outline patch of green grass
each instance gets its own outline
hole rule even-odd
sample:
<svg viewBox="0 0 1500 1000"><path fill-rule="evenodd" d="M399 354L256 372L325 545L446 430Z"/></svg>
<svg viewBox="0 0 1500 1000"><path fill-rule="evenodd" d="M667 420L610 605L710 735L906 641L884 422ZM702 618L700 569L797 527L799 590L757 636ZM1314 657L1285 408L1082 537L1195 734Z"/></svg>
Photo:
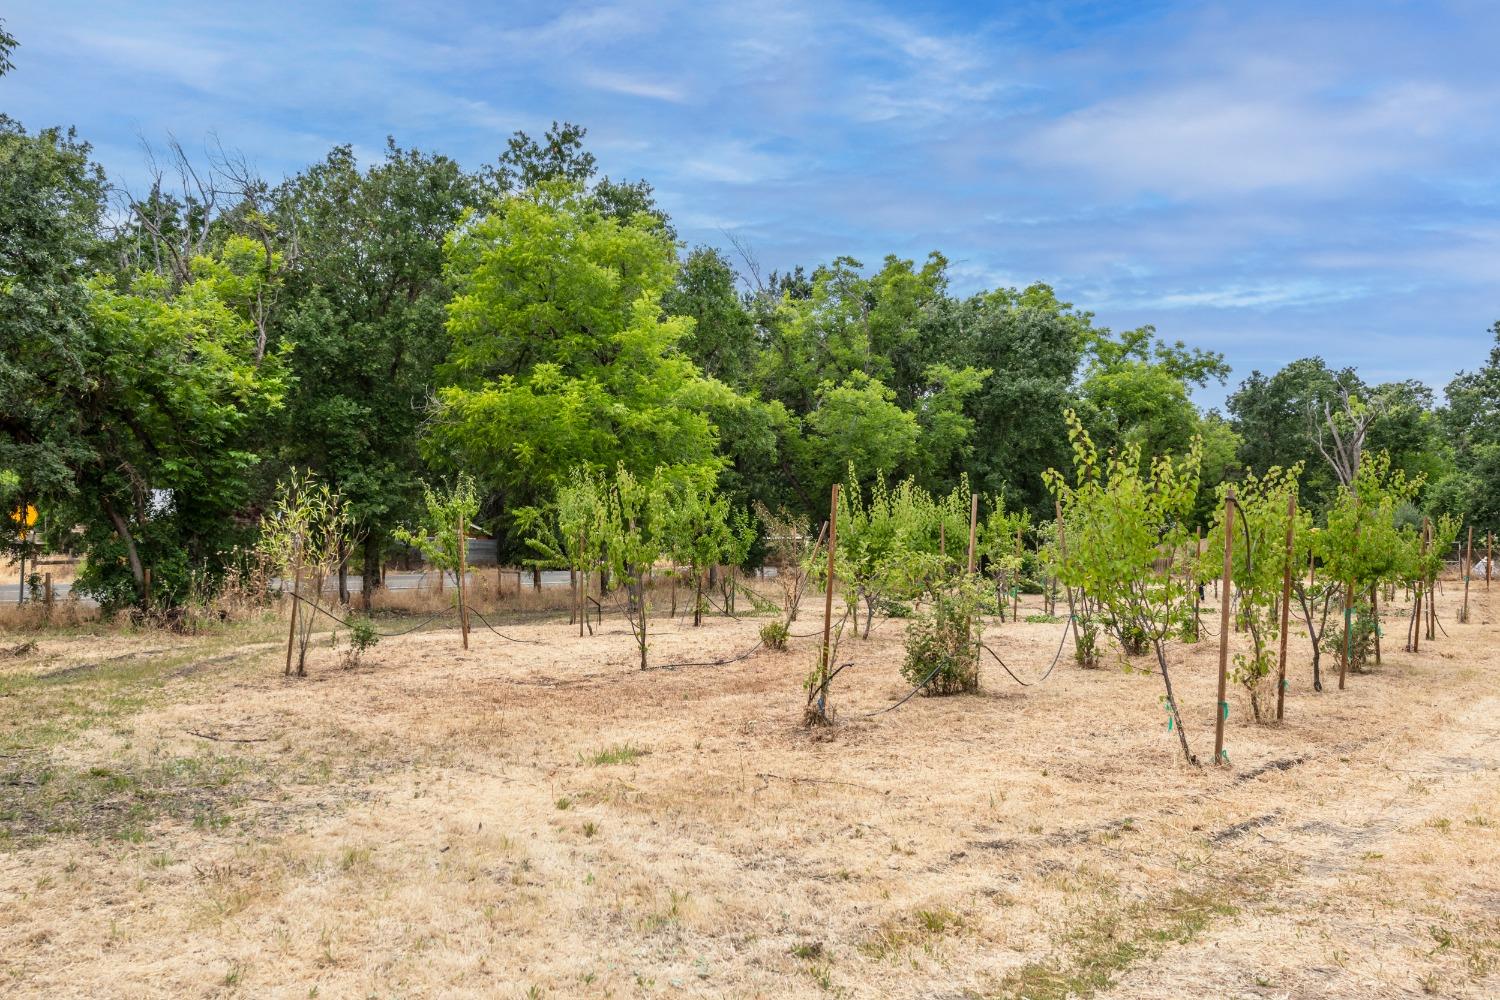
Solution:
<svg viewBox="0 0 1500 1000"><path fill-rule="evenodd" d="M633 763L650 752L645 749L636 747L628 743L624 743L599 750L589 755L580 757L582 762L595 766L604 766Z"/></svg>
<svg viewBox="0 0 1500 1000"><path fill-rule="evenodd" d="M211 753L188 757L171 757L142 761L118 761L112 766L93 766L75 769L52 763L44 756L29 756L0 769L0 848L35 844L57 835L81 835L140 844L149 838L150 827L166 818L192 823L197 829L222 830L233 821L233 809L245 800L240 787L251 764L248 760Z"/></svg>
<svg viewBox="0 0 1500 1000"><path fill-rule="evenodd" d="M918 947L929 951L939 938L962 929L965 922L959 913L947 907L919 909L887 921L859 946L870 957L880 959L892 958L910 947Z"/></svg>
<svg viewBox="0 0 1500 1000"><path fill-rule="evenodd" d="M1247 886L1222 881L1217 892L1191 892L1177 888L1164 901L1129 904L1123 907L1101 909L1075 922L1066 936L1064 953L1060 958L1030 962L1009 974L1001 983L996 996L1012 1000L1083 1000L1113 985L1117 976L1134 964L1164 950L1167 946L1191 941L1215 919L1238 913L1234 900L1247 892Z"/></svg>

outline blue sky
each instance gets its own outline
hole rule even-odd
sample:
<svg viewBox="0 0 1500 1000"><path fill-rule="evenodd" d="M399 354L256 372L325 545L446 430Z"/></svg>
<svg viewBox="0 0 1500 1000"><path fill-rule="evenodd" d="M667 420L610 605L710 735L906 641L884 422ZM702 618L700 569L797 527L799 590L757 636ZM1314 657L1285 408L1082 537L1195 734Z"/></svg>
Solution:
<svg viewBox="0 0 1500 1000"><path fill-rule="evenodd" d="M212 134L275 180L344 142L375 156L387 135L476 164L492 161L513 129L541 132L554 118L582 123L605 174L651 180L686 241L727 246L726 231L745 239L768 270L850 254L866 262L943 250L959 292L1043 280L1114 328L1154 323L1162 335L1224 352L1239 378L1313 353L1377 380L1418 377L1440 389L1456 370L1481 364L1500 310L1500 59L1500 4L1488 2L1041 2L905 5L827 1L803 4L131 3L23 1L2 15L21 43L14 72L0 81L0 108L30 127L74 123L115 180L139 186L145 171L141 140L202 148Z"/></svg>

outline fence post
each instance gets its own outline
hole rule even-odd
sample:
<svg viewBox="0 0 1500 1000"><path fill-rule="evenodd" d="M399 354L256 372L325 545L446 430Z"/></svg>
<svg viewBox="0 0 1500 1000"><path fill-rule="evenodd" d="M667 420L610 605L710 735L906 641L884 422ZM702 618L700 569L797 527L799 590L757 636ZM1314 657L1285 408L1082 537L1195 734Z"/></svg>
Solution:
<svg viewBox="0 0 1500 1000"><path fill-rule="evenodd" d="M1284 717L1284 699L1286 688L1286 670L1289 622L1289 610L1294 554L1294 535L1297 498L1295 492L1289 496L1288 509L1288 522L1286 534L1286 548L1280 614L1280 635L1276 717L1279 722Z"/></svg>
<svg viewBox="0 0 1500 1000"><path fill-rule="evenodd" d="M1464 596L1461 621L1466 624L1470 621L1469 603L1469 591L1470 579L1472 575L1473 525L1470 523L1467 534L1467 546L1463 561L1464 587Z"/></svg>
<svg viewBox="0 0 1500 1000"><path fill-rule="evenodd" d="M465 519L461 512L457 527L457 558L458 570L457 579L459 614L463 649L467 651L469 647L469 631L466 600L466 530Z"/></svg>
<svg viewBox="0 0 1500 1000"><path fill-rule="evenodd" d="M50 617L53 601L53 597L52 576L50 572L44 573L43 590L43 598L46 614Z"/></svg>
<svg viewBox="0 0 1500 1000"><path fill-rule="evenodd" d="M299 533L294 533L292 541L293 550L294 574L285 669L283 675L292 675L292 656L297 624L301 570L301 541ZM150 571L146 569L147 601L149 607Z"/></svg>
<svg viewBox="0 0 1500 1000"><path fill-rule="evenodd" d="M840 486L836 482L831 489L830 513L828 529L828 555L825 594L825 610L822 647L820 658L819 698L817 714L823 721L831 721L828 707L829 695L828 687L831 671L831 619L835 578L836 529Z"/></svg>
<svg viewBox="0 0 1500 1000"><path fill-rule="evenodd" d="M1224 730L1228 712L1227 683L1228 646L1230 631L1230 603L1233 567L1232 554L1236 495L1232 485L1226 488L1224 515L1224 555L1221 597L1221 620L1219 652L1214 761L1216 765L1228 762L1224 750Z"/></svg>

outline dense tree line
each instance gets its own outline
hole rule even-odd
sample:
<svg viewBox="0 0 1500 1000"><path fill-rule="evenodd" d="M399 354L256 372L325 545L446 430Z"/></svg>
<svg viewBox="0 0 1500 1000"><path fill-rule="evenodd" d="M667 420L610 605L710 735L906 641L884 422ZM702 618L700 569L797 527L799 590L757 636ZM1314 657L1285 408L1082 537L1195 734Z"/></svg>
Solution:
<svg viewBox="0 0 1500 1000"><path fill-rule="evenodd" d="M399 526L417 514L426 480L472 474L483 498L479 520L495 532L508 559L526 554L517 512L544 508L581 468L666 476L818 523L832 482L910 479L936 496L962 481L1046 520L1052 504L1042 474L1071 460L1065 410L1072 410L1102 452L1202 455L1197 519L1205 520L1221 482L1301 461L1310 505L1330 498L1340 481L1330 448L1384 449L1407 474L1426 474L1421 504L1500 527L1493 486L1500 482L1500 346L1481 369L1453 380L1444 406L1418 382L1366 385L1354 371L1303 358L1268 376L1254 371L1229 398L1227 415L1199 412L1191 390L1229 377L1222 356L1161 340L1152 328L1113 332L1042 284L955 295L943 255L865 263L850 258L766 276L748 247L684 247L649 184L600 178L580 127L556 124L539 140L518 132L490 165L472 170L441 154L388 145L381 160L360 164L347 145L274 186L219 148L196 160L174 145L146 192L113 189L85 143L66 129L31 130L0 116L0 491L45 511L43 544L88 555L80 586L113 607L142 601L149 568L157 601L176 600L232 562L288 469L309 467L346 498L362 547L346 559L371 584Z"/></svg>

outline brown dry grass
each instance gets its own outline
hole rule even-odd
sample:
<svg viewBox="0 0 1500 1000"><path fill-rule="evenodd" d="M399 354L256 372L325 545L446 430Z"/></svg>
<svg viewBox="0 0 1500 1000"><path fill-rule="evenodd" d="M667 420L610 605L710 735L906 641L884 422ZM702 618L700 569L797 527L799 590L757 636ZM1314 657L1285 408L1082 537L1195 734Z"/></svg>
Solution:
<svg viewBox="0 0 1500 1000"><path fill-rule="evenodd" d="M1456 626L1452 588L1440 601L1449 633L1414 656L1387 648L1384 666L1316 695L1295 643L1286 723L1257 727L1237 690L1227 733L1233 767L1192 771L1178 762L1152 675L1060 666L1045 683L1023 688L989 668L981 695L912 701L895 712L864 718L900 698L900 622L878 623L872 641L846 640L836 728L809 732L799 725L813 639L723 666L638 672L629 628L616 617L582 640L560 621L503 626L517 645L478 627L465 654L451 630L385 640L353 671L322 640L305 681L280 677L284 622L246 623L194 638L139 632L41 636L36 649L0 661L0 991L16 996L461 996L1262 997L1494 996L1500 987L1500 713L1500 641L1489 595L1474 593L1474 624ZM662 624L651 645L654 662L715 660L751 647L760 619ZM1216 649L1208 643L1173 650L1174 672L1196 752L1211 756ZM994 645L1023 679L1035 678L1055 650L1061 625L1017 623L992 629ZM1389 648L1405 625L1400 609L1388 620Z"/></svg>

